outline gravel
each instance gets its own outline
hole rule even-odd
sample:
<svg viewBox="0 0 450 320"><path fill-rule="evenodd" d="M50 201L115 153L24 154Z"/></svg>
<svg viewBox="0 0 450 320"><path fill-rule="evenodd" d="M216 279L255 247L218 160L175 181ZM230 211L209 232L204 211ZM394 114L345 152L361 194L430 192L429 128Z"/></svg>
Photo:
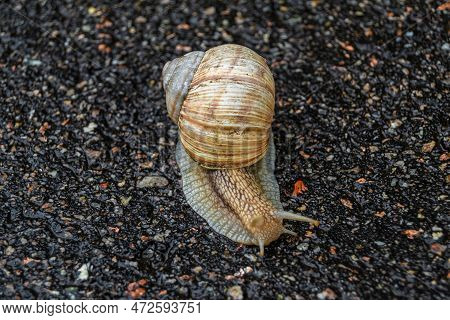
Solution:
<svg viewBox="0 0 450 320"><path fill-rule="evenodd" d="M163 299L449 299L447 262L449 157L448 114L448 11L438 10L436 1L422 1L240 1L211 7L208 1L152 4L146 1L116 3L108 7L95 2L67 1L4 1L0 5L0 257L0 299L126 299L130 298ZM275 120L273 126L277 153L276 172L285 209L297 210L322 222L319 228L309 229L303 224L289 222L289 228L299 233L298 237L284 236L266 248L264 259L256 255L258 248L236 244L213 232L188 206L181 191L179 171L174 158L177 130L167 117L160 73L165 62L192 50L202 50L228 42L249 46L266 58L273 71L277 88ZM292 197L293 186L300 178L308 189ZM143 180L150 183L140 189Z"/></svg>

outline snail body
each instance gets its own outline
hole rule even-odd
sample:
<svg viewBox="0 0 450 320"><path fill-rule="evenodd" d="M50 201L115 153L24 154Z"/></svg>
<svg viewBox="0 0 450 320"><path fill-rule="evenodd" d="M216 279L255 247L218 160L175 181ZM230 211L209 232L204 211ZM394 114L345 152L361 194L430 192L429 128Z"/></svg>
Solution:
<svg viewBox="0 0 450 320"><path fill-rule="evenodd" d="M208 50L204 53L198 51L189 53L166 64L163 70L163 82L169 116L179 127L179 140L176 151L176 159L181 171L183 191L190 206L217 232L239 243L256 245L260 247L260 255L264 254L264 246L277 239L282 233L296 234L283 227L283 219L297 220L317 224L315 220L284 211L280 201L279 188L274 174L275 164L275 150L271 129L274 112L275 87L272 75L263 58L248 48L236 45L223 45Z"/></svg>

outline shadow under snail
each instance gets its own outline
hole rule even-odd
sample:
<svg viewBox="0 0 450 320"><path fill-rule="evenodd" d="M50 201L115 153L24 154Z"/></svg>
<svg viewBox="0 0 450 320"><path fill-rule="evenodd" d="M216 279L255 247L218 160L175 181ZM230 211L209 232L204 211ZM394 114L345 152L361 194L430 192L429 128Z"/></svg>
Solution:
<svg viewBox="0 0 450 320"><path fill-rule="evenodd" d="M283 226L283 220L296 220L318 225L318 221L283 210L280 200L279 189L274 173L275 165L275 149L271 130L275 101L275 86L272 74L264 59L253 51L245 47L237 45L222 45L210 49L205 52L195 51L166 63L163 70L163 84L166 96L166 103L169 116L179 127L179 140L176 150L176 159L181 171L183 189L187 202L217 232L238 243L257 245L260 249L260 255L264 255L264 247L284 233L297 235Z"/></svg>

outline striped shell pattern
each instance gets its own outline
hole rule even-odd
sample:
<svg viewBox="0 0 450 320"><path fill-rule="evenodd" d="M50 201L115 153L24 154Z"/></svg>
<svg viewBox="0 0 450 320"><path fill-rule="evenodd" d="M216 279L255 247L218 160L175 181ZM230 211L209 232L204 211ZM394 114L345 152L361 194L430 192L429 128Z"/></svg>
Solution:
<svg viewBox="0 0 450 320"><path fill-rule="evenodd" d="M274 115L275 87L273 78L269 68L263 58L250 49L237 45L222 45L203 52L196 51L166 63L163 72L163 83L166 94L166 102L169 115L174 122L178 124L180 131L180 140L189 156L205 168L218 169L230 169L247 167L255 163L263 157L268 149L271 124Z"/></svg>

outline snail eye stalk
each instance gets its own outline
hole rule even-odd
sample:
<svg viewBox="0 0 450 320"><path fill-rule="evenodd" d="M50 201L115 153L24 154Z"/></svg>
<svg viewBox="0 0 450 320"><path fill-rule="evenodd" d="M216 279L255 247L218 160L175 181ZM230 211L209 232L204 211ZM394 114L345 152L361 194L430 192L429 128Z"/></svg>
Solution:
<svg viewBox="0 0 450 320"><path fill-rule="evenodd" d="M275 213L275 216L284 220L291 220L305 222L309 223L315 226L317 226L321 223L319 221L303 216L295 214L290 212L283 211L279 211Z"/></svg>

